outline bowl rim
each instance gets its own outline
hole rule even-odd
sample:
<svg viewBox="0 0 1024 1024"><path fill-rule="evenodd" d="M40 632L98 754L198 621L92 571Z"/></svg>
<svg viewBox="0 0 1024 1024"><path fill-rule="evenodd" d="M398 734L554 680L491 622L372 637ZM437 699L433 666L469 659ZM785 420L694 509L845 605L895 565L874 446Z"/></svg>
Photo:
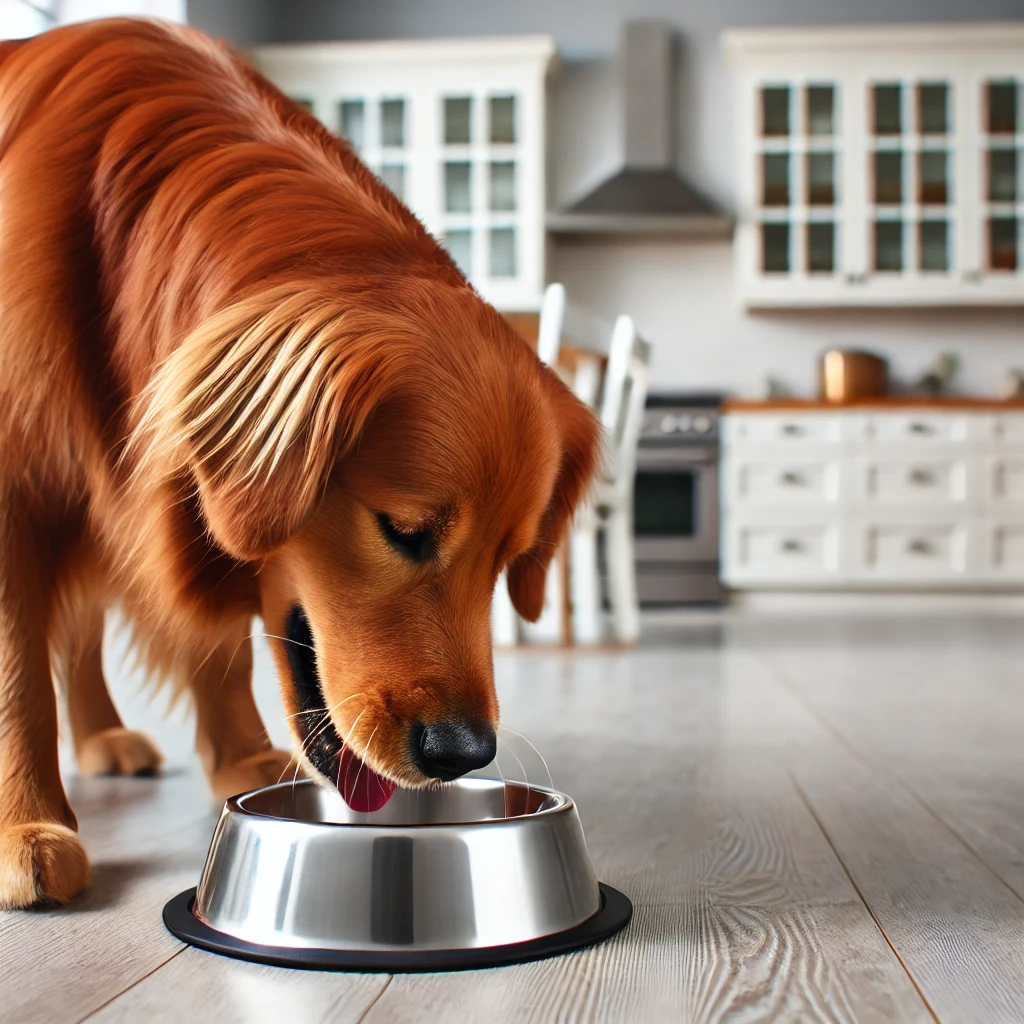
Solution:
<svg viewBox="0 0 1024 1024"><path fill-rule="evenodd" d="M265 813L244 805L243 801L271 790L313 785L330 792L338 792L314 779L304 779L297 782L280 782L232 796L225 800L224 812L268 822L275 822L306 828L381 830L393 833L402 830L450 829L454 828L513 827L518 823L522 825L535 820L572 812L576 806L570 795L555 789L517 781L505 782L478 777L458 779L447 785L456 786L478 783L489 783L518 786L556 799L555 805L517 816L468 821L391 824L369 821L361 822L307 821Z"/></svg>

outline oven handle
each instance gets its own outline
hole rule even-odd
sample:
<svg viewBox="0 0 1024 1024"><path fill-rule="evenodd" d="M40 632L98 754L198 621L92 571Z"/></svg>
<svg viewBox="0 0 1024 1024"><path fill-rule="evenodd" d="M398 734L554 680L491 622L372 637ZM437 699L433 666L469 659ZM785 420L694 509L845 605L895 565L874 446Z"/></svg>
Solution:
<svg viewBox="0 0 1024 1024"><path fill-rule="evenodd" d="M645 451L640 447L637 452L637 460L636 465L638 470L663 471L683 470L691 466L718 466L719 458L717 449L709 448L695 448L684 451L678 449L669 455L662 451L657 452Z"/></svg>

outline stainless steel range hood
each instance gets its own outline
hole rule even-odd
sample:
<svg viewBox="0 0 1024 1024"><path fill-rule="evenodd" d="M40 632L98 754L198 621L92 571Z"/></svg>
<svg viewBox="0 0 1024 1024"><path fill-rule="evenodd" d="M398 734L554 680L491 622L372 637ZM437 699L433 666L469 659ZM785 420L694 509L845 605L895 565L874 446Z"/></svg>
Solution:
<svg viewBox="0 0 1024 1024"><path fill-rule="evenodd" d="M570 207L547 213L546 227L555 234L650 234L728 237L733 223L716 206L678 174L673 163L676 116L674 97L674 51L672 31L668 24L652 21L633 21L624 25L620 71L622 76L625 166Z"/></svg>

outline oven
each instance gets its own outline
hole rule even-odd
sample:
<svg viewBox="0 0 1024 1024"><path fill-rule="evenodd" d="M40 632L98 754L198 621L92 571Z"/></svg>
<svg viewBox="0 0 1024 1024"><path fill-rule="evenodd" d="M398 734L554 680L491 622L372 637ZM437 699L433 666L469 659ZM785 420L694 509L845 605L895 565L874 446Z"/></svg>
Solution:
<svg viewBox="0 0 1024 1024"><path fill-rule="evenodd" d="M719 492L718 395L650 395L638 447L634 494L634 536L638 594L641 605L657 605L720 602L723 594L719 580Z"/></svg>

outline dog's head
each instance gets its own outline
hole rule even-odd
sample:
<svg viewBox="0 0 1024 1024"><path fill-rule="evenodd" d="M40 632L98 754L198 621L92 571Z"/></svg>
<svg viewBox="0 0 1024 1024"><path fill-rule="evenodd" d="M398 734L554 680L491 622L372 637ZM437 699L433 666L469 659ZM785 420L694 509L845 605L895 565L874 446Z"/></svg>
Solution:
<svg viewBox="0 0 1024 1024"><path fill-rule="evenodd" d="M220 546L235 558L258 562L264 626L272 639L291 730L309 765L339 786L353 769L411 788L453 778L492 760L498 711L494 688L490 631L491 597L500 571L507 569L511 599L522 616L534 621L542 610L545 574L594 469L598 452L597 420L471 290L409 282L398 295L375 295L355 309L306 293L265 296L204 323L174 355L162 375L177 391L161 405L174 407L180 445L186 447L209 531Z"/></svg>

